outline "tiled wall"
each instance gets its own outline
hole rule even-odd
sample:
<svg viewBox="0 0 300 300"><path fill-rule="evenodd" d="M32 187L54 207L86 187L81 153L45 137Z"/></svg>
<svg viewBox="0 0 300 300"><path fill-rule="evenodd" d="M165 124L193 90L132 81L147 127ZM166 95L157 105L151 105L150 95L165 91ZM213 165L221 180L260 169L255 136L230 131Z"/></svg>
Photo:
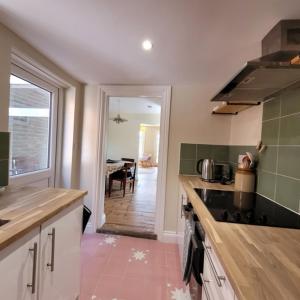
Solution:
<svg viewBox="0 0 300 300"><path fill-rule="evenodd" d="M0 187L3 186L7 186L8 184L8 176L9 156L9 133L7 132L0 132Z"/></svg>
<svg viewBox="0 0 300 300"><path fill-rule="evenodd" d="M257 171L257 192L262 195L275 201L295 211L300 212L300 88L295 87L291 90L283 92L281 95L269 102L264 103L263 111L262 140L267 147L266 151L259 155L259 161ZM255 153L255 146L235 146L191 144L181 144L180 167L180 174L197 175L196 166L198 160L204 158L211 158L218 162L230 162L234 173L237 166L238 155L243 154L247 151Z"/></svg>
<svg viewBox="0 0 300 300"><path fill-rule="evenodd" d="M238 154L245 154L246 151L255 152L255 146L239 146L217 145L195 144L181 144L180 161L180 174L194 175L198 174L196 168L198 160L206 158L211 158L218 162L229 162L232 166L233 174L237 166L238 158Z"/></svg>
<svg viewBox="0 0 300 300"><path fill-rule="evenodd" d="M268 147L266 151L260 156L260 162L258 168L258 175L257 192L295 211L300 212L299 206L300 198L300 88L293 88L295 89L284 92L279 96L271 101L264 104L263 113L262 140Z"/></svg>

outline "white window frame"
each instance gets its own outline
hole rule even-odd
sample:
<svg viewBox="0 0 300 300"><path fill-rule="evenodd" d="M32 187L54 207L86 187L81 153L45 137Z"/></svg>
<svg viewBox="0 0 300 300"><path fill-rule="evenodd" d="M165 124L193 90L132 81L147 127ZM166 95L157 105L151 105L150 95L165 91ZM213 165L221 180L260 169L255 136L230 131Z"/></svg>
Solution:
<svg viewBox="0 0 300 300"><path fill-rule="evenodd" d="M13 63L11 65L11 74L16 76L35 85L52 93L51 104L50 126L49 149L49 168L42 170L35 171L17 175L11 176L9 178L9 184L18 186L23 185L29 185L48 180L48 186L53 188L55 184L56 154L57 126L58 116L58 106L59 88L48 82L44 79L32 74L31 72L20 67Z"/></svg>

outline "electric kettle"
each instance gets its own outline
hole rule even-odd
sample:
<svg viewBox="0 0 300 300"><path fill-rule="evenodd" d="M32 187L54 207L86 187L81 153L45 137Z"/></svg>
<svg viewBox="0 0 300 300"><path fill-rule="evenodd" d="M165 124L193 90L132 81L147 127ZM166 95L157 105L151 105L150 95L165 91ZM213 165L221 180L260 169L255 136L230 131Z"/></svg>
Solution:
<svg viewBox="0 0 300 300"><path fill-rule="evenodd" d="M213 159L202 159L197 162L197 171L201 176L204 181L211 181L215 179L215 163Z"/></svg>

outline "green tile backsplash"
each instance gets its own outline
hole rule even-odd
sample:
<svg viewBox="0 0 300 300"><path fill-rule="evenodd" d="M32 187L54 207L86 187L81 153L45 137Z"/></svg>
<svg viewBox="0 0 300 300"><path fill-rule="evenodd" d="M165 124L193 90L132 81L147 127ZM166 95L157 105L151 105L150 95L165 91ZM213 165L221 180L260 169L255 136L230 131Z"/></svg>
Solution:
<svg viewBox="0 0 300 300"><path fill-rule="evenodd" d="M238 154L243 154L247 151L254 152L255 148L254 146L235 146L221 145L193 144L189 144L183 143L181 144L180 161L180 174L193 175L198 174L196 168L198 160L206 158L211 158L218 162L229 162L231 165L234 171L237 166L238 158Z"/></svg>
<svg viewBox="0 0 300 300"><path fill-rule="evenodd" d="M9 175L8 176L9 168L9 133L7 132L0 132L0 187L2 186L6 186L8 185L8 181Z"/></svg>
<svg viewBox="0 0 300 300"><path fill-rule="evenodd" d="M280 116L280 96L272 101L266 103L264 107L263 114L263 120L268 120L272 119L277 118Z"/></svg>
<svg viewBox="0 0 300 300"><path fill-rule="evenodd" d="M257 169L257 192L262 195L271 199L290 209L300 213L300 87L295 87L283 92L274 99L268 102L264 103L263 110L262 133L262 141L267 147L265 151L259 155L259 161ZM200 144L181 144L180 167L180 174L188 174L193 175L197 174L196 165L198 160L204 158L212 158L218 162L230 162L234 173L237 167L238 155L243 154L247 151L255 153L255 146L249 146L208 145Z"/></svg>
<svg viewBox="0 0 300 300"><path fill-rule="evenodd" d="M293 87L292 89L285 91L278 97L264 104L263 111L262 136L262 140L268 147L260 156L258 168L258 175L257 192L295 211L300 212L300 120L300 87Z"/></svg>
<svg viewBox="0 0 300 300"><path fill-rule="evenodd" d="M262 133L262 139L266 145L276 145L278 144L279 128L279 119L275 119L271 120L268 120L263 122Z"/></svg>

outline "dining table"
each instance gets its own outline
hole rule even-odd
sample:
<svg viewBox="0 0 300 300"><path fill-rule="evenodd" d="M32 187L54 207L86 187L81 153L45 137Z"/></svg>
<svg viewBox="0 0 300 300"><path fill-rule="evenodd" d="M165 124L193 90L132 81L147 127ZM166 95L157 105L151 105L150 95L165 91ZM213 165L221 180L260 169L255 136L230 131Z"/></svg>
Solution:
<svg viewBox="0 0 300 300"><path fill-rule="evenodd" d="M111 160L106 162L106 173L105 173L107 178L113 173L117 171L122 169L123 168L125 164L132 164L132 162L128 161L121 161L123 160L117 161L113 161Z"/></svg>

